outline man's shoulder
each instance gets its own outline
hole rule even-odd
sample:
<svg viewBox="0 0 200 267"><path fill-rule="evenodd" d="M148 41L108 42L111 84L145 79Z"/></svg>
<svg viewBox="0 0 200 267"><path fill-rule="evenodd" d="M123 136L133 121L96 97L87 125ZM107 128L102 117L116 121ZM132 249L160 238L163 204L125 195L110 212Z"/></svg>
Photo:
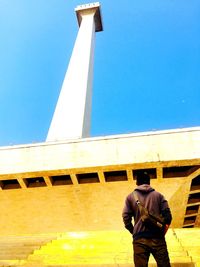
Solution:
<svg viewBox="0 0 200 267"><path fill-rule="evenodd" d="M152 190L152 195L153 195L160 198L164 198L164 195L160 192L156 190L154 190L153 192Z"/></svg>

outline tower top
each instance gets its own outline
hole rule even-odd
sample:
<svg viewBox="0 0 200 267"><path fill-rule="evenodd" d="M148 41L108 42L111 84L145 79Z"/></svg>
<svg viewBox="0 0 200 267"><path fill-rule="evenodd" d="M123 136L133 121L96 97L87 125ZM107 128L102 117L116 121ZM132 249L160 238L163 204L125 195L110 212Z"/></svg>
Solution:
<svg viewBox="0 0 200 267"><path fill-rule="evenodd" d="M82 15L89 14L92 12L95 12L94 18L95 24L95 30L96 32L101 31L103 31L103 28L101 16L100 3L98 2L94 2L96 3L92 3L80 5L75 8L75 11L76 13L79 26L80 26L82 19Z"/></svg>

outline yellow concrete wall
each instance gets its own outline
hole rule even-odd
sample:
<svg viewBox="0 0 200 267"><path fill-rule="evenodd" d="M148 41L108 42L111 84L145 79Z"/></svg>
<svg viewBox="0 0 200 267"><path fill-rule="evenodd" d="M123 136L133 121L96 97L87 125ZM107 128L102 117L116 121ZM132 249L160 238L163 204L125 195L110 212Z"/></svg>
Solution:
<svg viewBox="0 0 200 267"><path fill-rule="evenodd" d="M73 231L104 230L119 230L123 229L123 225L121 217L121 213L126 195L134 189L136 183L127 182L113 182L102 184L98 183L86 184L82 184L77 186L71 185L47 187L20 189L4 190L0 191L0 208L1 212L0 229L0 235L22 234L31 233L43 233ZM162 192L169 201L174 217L173 223L177 226L177 220L184 220L178 216L177 209L184 209L186 194L182 196L181 200L176 198L177 191L179 192L178 197L183 193L188 183L186 179L174 178L176 179L167 179L162 183L158 183L152 179L152 186Z"/></svg>

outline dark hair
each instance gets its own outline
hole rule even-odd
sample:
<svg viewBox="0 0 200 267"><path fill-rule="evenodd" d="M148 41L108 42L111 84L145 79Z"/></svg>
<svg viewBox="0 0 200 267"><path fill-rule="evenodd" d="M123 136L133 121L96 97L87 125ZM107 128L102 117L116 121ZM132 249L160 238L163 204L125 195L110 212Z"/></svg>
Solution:
<svg viewBox="0 0 200 267"><path fill-rule="evenodd" d="M150 184L150 177L148 173L143 171L138 171L136 174L136 183L138 186L144 184Z"/></svg>

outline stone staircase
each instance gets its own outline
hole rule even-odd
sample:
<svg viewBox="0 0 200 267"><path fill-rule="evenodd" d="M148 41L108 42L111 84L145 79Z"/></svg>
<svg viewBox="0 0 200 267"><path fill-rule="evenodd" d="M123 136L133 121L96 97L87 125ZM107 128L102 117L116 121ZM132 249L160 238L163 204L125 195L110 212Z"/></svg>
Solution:
<svg viewBox="0 0 200 267"><path fill-rule="evenodd" d="M46 234L12 237L0 237L0 267L5 266L44 267L119 267L133 267L132 254L132 242L130 234L126 230L122 231L104 231L82 232L71 232L52 234ZM181 267L187 266L189 267L196 266L200 267L200 228L194 228L192 229L170 229L166 236L170 258L172 266ZM157 266L153 258L151 256L149 266L153 267Z"/></svg>
<svg viewBox="0 0 200 267"><path fill-rule="evenodd" d="M179 242L184 249L191 258L192 262L194 262L196 263L195 267L200 267L200 228L191 228L189 229L177 229L176 228L175 233Z"/></svg>
<svg viewBox="0 0 200 267"><path fill-rule="evenodd" d="M12 236L0 236L0 266L21 266L27 263L27 259L29 255L30 255L36 250L40 249L40 247L51 241L53 239L57 238L59 234L54 234L56 233L51 234L47 233L49 234L43 234Z"/></svg>

